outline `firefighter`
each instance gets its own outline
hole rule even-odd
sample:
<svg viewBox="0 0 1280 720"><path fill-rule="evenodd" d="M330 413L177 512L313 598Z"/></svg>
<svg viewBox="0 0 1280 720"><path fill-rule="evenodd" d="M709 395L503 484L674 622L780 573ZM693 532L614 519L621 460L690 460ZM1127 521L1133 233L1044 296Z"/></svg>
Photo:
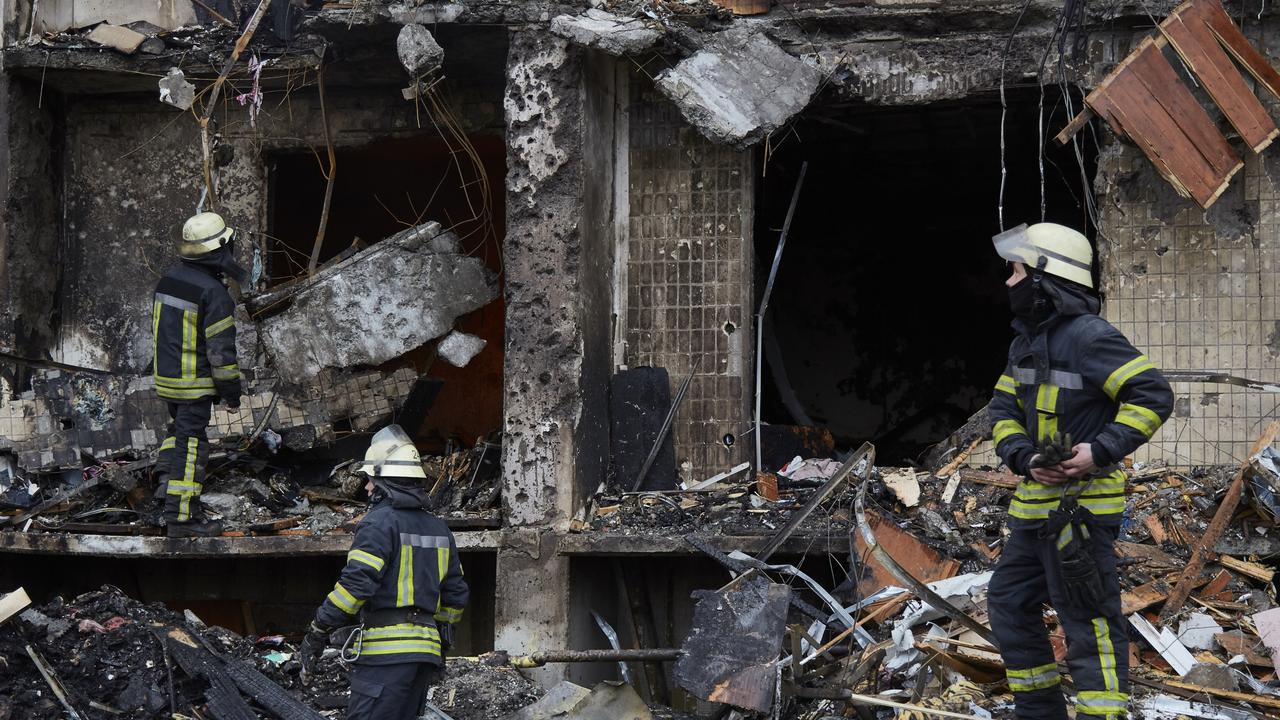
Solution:
<svg viewBox="0 0 1280 720"><path fill-rule="evenodd" d="M243 282L247 273L233 260L233 231L217 213L202 212L186 220L179 249L180 261L169 269L157 284L153 305L153 373L157 394L167 402L171 422L168 435L161 445L157 464L164 489L164 516L169 537L197 537L221 535L221 523L204 518L199 499L203 486L209 447L207 432L214 402L221 401L232 413L238 412L242 391L237 359L234 303L222 279Z"/></svg>
<svg viewBox="0 0 1280 720"><path fill-rule="evenodd" d="M1068 715L1057 666L1042 614L1046 602L1054 607L1067 638L1067 664L1076 689L1076 715L1115 720L1125 717L1128 695L1128 642L1113 548L1125 508L1125 476L1120 464L1123 458L1149 440L1172 412L1172 389L1156 366L1098 313L1100 304L1092 289L1092 250L1085 235L1061 225L1042 223L1013 229L995 237L996 252L1011 264L1008 288L1016 334L1009 350L1007 367L996 384L990 409L997 452L1013 472L1022 476L1008 510L1010 534L989 586L988 610L1016 701L1016 717L1025 720L1066 720Z"/></svg>
<svg viewBox="0 0 1280 720"><path fill-rule="evenodd" d="M375 434L359 471L368 475L371 509L359 524L345 566L336 585L319 608L298 652L305 684L335 627L360 624L343 649L346 657L356 656L350 676L351 692L347 720L413 720L421 714L429 687L440 680L454 625L460 619L469 597L453 535L444 522L425 510L426 493L422 486L425 476L417 449L399 425L391 425Z"/></svg>

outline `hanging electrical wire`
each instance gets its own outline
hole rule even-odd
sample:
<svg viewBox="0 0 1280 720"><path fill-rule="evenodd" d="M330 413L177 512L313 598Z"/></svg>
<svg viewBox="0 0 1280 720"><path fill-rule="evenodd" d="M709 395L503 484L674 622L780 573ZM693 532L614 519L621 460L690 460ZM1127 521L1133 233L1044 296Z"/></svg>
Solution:
<svg viewBox="0 0 1280 720"><path fill-rule="evenodd" d="M1012 48L1013 41L1032 0L1026 0L1023 5L1008 36L1000 64L999 90L1001 106L1000 137L1000 155L1001 173L997 206L998 221L1000 233L1005 230L1004 215L1004 197L1007 180L1006 147L1006 139L1005 135L1007 111L1008 109L1005 90L1005 71L1008 58Z"/></svg>

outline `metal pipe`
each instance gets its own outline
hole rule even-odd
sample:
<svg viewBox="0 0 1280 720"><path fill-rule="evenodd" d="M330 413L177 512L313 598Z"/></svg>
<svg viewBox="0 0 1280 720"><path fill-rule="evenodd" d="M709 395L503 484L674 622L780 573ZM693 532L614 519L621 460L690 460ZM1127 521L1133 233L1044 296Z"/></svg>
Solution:
<svg viewBox="0 0 1280 720"><path fill-rule="evenodd" d="M762 375L763 353L763 325L765 315L785 245L807 169L807 160L802 164L784 223L756 318L755 391L754 424L755 468L757 472L762 471L761 414Z"/></svg>
<svg viewBox="0 0 1280 720"><path fill-rule="evenodd" d="M692 360L692 368L690 373L683 382L676 395L660 429L653 445L638 476L630 489L632 493L638 491L643 484L646 477L662 446L677 412L682 403L693 378L696 374L701 362L701 356L694 356Z"/></svg>

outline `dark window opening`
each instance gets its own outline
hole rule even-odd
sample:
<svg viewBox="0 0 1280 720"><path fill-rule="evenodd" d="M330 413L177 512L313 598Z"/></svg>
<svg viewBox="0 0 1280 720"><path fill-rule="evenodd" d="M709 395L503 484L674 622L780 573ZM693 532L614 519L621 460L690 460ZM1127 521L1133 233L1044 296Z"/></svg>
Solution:
<svg viewBox="0 0 1280 720"><path fill-rule="evenodd" d="M469 149L435 134L378 140L367 145L337 149L337 173L326 231L319 259L321 264L346 253L358 239L362 247L373 244L411 226L432 220L458 235L463 253L482 258L501 278L501 245L505 230L505 137L496 133L469 134ZM436 356L434 341L391 362L384 369L410 366L444 383L416 436L420 450L430 455L468 446L501 429L504 349L504 306L501 292L497 300L457 321L454 329L483 338L488 344L465 368L456 368ZM306 268L319 226L325 190L324 151L318 156L309 151L277 153L270 160L269 242L264 270L271 283L278 284L306 274Z"/></svg>
<svg viewBox="0 0 1280 720"><path fill-rule="evenodd" d="M997 204L1000 182L1000 101L996 96L919 107L871 108L865 105L820 104L798 120L792 133L776 140L757 194L756 249L758 286L763 287L802 160L810 163L766 319L762 420L776 424L804 424L803 417L828 428L844 445L873 440L882 463L908 463L946 436L989 400L993 384L1003 368L1012 332L1005 288L1006 265L994 252L990 238L999 231ZM1038 88L1009 89L1005 134L1007 177L1004 204L1004 227L1041 221ZM1083 199L1086 186L1072 147L1058 148L1051 138L1070 118L1055 87L1045 88L1045 220L1078 228L1093 238ZM1091 184L1096 167L1096 149L1086 132L1081 134L1086 176Z"/></svg>

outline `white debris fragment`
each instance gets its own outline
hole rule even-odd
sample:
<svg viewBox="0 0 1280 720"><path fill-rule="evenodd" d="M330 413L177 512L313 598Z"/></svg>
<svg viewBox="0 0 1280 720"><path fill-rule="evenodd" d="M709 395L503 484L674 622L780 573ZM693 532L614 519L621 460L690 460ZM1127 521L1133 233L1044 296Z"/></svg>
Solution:
<svg viewBox="0 0 1280 720"><path fill-rule="evenodd" d="M914 507L919 504L920 486L914 471L907 470L886 475L883 479L884 484L888 487L905 507Z"/></svg>
<svg viewBox="0 0 1280 720"><path fill-rule="evenodd" d="M1214 636L1224 631L1222 627L1210 616L1204 613L1194 613L1179 625L1178 636L1183 645L1196 650L1212 650L1214 646Z"/></svg>
<svg viewBox="0 0 1280 720"><path fill-rule="evenodd" d="M1174 669L1180 676L1185 675L1196 663L1195 659L1188 650L1171 631L1163 627L1158 630L1144 617L1137 612L1129 616L1130 622L1143 636L1147 641Z"/></svg>
<svg viewBox="0 0 1280 720"><path fill-rule="evenodd" d="M439 355L453 366L463 368L487 345L487 341L479 337L457 331L453 331L441 341L438 346Z"/></svg>
<svg viewBox="0 0 1280 720"><path fill-rule="evenodd" d="M1252 619L1263 642L1272 657L1280 657L1280 607L1253 614ZM1245 598L1241 597L1239 601L1244 602Z"/></svg>
<svg viewBox="0 0 1280 720"><path fill-rule="evenodd" d="M191 108L194 101L195 89L194 85L186 81L184 71L174 66L159 82L159 100L185 111Z"/></svg>

